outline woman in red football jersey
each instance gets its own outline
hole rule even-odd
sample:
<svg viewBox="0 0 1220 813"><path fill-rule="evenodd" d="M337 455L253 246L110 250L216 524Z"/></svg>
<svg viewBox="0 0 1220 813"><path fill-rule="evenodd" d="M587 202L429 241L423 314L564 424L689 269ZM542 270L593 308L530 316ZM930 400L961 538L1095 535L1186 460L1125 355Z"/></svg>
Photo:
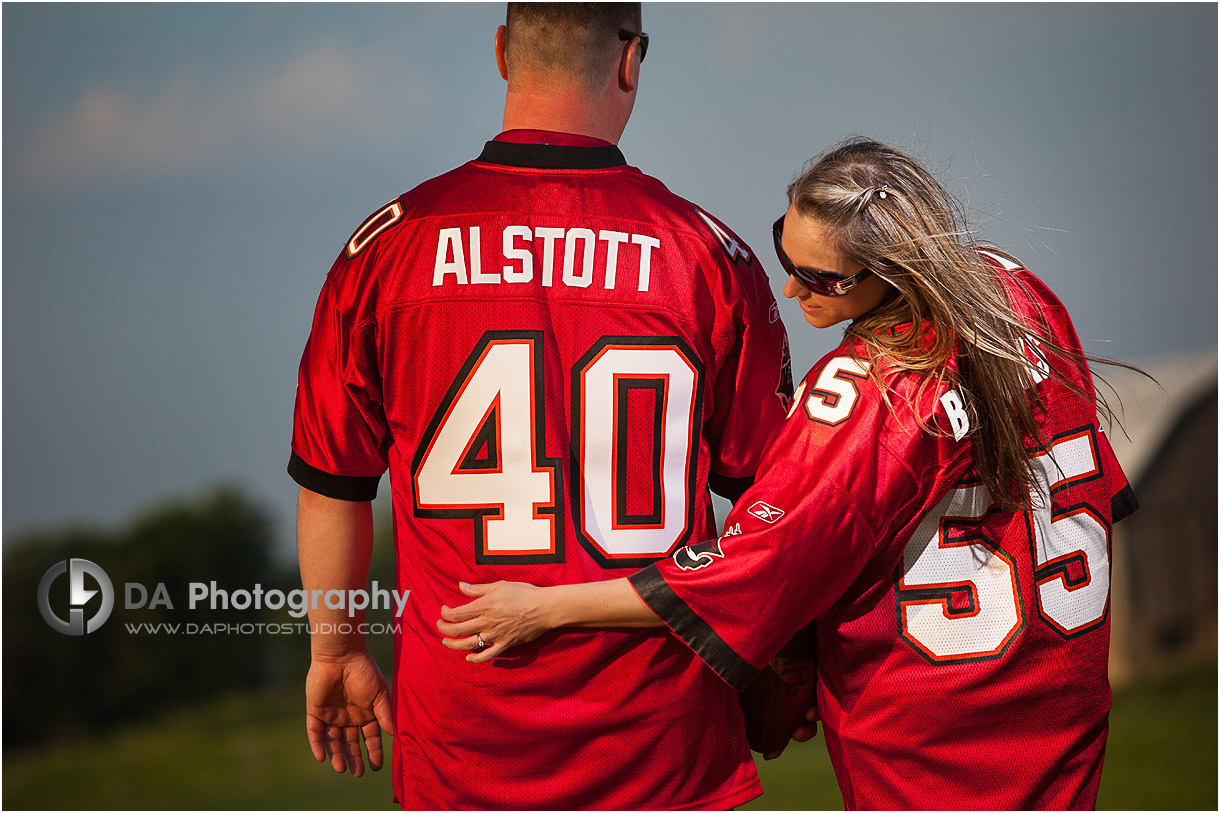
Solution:
<svg viewBox="0 0 1220 813"><path fill-rule="evenodd" d="M630 576L588 584L541 587L509 582L461 586L471 603L441 610L444 644L483 664L547 635L597 634L578 627L667 626L727 682L740 689L810 622L816 627L817 703L836 774L848 808L1079 808L1095 803L1107 732L1110 528L1138 506L1097 419L1110 411L1098 395L1070 318L1049 289L1008 254L970 239L956 203L928 171L904 153L860 137L824 152L789 186L789 209L773 226L776 253L788 277L783 294L798 301L808 323L821 329L847 322L843 343L814 366L797 389L785 424L769 448L753 485L735 505L719 539L692 545Z"/></svg>

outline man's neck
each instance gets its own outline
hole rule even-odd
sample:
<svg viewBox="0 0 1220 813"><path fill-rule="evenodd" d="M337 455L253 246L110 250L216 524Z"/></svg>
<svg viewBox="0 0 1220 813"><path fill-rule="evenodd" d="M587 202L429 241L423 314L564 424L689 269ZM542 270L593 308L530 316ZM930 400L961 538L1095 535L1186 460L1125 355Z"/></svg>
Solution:
<svg viewBox="0 0 1220 813"><path fill-rule="evenodd" d="M542 130L589 136L617 144L625 127L626 119L608 106L591 104L587 98L575 95L537 94L512 90L507 92L502 130L506 131L515 129Z"/></svg>

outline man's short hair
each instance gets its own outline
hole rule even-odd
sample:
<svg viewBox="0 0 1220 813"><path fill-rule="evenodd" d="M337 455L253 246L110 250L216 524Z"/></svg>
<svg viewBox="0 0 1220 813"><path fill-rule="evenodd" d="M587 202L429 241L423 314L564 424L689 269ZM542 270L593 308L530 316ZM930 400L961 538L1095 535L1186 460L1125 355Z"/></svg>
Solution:
<svg viewBox="0 0 1220 813"><path fill-rule="evenodd" d="M507 61L509 79L516 74L529 74L538 78L564 82L578 81L591 91L599 90L625 44L617 36L620 29L641 32L641 3L592 3L512 2L507 4Z"/></svg>

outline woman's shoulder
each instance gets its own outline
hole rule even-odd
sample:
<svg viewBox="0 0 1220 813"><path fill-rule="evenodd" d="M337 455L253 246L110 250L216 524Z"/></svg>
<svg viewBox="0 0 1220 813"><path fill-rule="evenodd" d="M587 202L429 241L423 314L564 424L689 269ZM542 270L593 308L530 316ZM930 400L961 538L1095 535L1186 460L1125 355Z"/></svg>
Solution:
<svg viewBox="0 0 1220 813"><path fill-rule="evenodd" d="M837 455L857 454L872 460L869 466L885 468L884 460L899 461L892 465L920 477L929 470L957 466L959 460L970 455L970 418L967 397L956 377L956 359L950 359L940 370L952 370L952 375L940 375L936 370L925 373L904 368L896 360L858 340L846 340L813 367L797 388L791 418L800 409L805 420L789 421L788 439L782 454L799 456L803 464L807 455L830 449Z"/></svg>
<svg viewBox="0 0 1220 813"><path fill-rule="evenodd" d="M929 418L936 410L939 399L956 386L959 378L957 355L951 355L930 369L912 369L909 364L885 351L882 346L848 334L837 348L827 354L813 366L805 378L804 386L811 391L820 393L833 392L849 384L855 398L861 401L875 401L886 406L885 411L894 416ZM934 342L934 328L929 324L914 325L907 323L886 329L893 332L921 331L921 341L931 346Z"/></svg>
<svg viewBox="0 0 1220 813"><path fill-rule="evenodd" d="M1048 324L1052 326L1055 333L1062 332L1065 326L1072 330L1071 321L1062 302L1046 282L1026 267L1018 258L994 246L979 246L975 248L984 261L998 272L1008 298L1015 312L1031 327L1045 329Z"/></svg>

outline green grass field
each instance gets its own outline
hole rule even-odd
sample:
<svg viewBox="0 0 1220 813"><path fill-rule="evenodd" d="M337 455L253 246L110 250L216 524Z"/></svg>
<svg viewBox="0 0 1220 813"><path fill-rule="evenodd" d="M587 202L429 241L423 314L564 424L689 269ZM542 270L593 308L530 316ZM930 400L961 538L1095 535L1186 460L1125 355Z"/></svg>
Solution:
<svg viewBox="0 0 1220 813"><path fill-rule="evenodd" d="M12 809L391 809L388 769L356 780L313 762L304 735L299 691L237 696L107 736L63 743L31 752L5 751L3 770L3 807ZM1135 685L1116 696L1099 807L1105 809L1217 809L1217 675L1215 662ZM842 804L823 744L819 740L791 745L780 760L758 763L766 794L743 809L840 809Z"/></svg>

